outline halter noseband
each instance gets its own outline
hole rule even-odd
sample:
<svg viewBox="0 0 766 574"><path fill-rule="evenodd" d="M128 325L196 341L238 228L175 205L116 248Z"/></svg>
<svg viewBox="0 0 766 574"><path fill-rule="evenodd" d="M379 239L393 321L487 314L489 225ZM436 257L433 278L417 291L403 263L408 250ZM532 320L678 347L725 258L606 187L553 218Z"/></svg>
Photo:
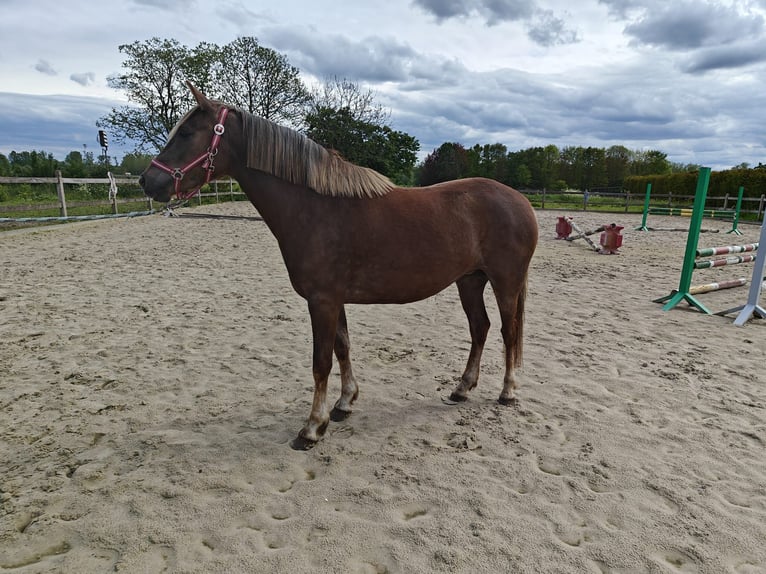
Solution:
<svg viewBox="0 0 766 574"><path fill-rule="evenodd" d="M199 191L199 187L191 192L181 193L180 188L181 181L187 172L201 164L206 173L205 179L203 185L209 182L212 178L214 170L214 159L218 152L218 146L225 130L224 124L229 111L228 107L222 107L219 113L217 122L213 128L213 135L211 143L207 150L184 167L180 168L172 168L154 158L150 164L171 175L175 181L174 188L175 194L178 199L187 199L194 196Z"/></svg>

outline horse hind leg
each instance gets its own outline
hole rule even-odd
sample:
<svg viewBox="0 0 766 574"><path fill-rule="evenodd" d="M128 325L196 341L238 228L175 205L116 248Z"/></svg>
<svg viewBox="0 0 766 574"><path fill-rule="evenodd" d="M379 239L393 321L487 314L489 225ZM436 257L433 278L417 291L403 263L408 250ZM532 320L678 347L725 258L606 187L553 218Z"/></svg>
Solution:
<svg viewBox="0 0 766 574"><path fill-rule="evenodd" d="M458 402L466 401L468 392L477 386L480 370L480 362L490 324L485 305L483 295L488 278L483 272L477 272L461 278L456 282L462 305L468 319L471 338L471 348L467 364L460 382L450 396L451 400Z"/></svg>
<svg viewBox="0 0 766 574"><path fill-rule="evenodd" d="M502 391L498 399L499 404L512 405L516 402L515 390L518 386L514 373L515 369L521 365L523 346L523 332L526 291L526 276L522 275L510 282L510 286L500 287L494 285L496 297L502 322L501 330L504 343L505 361L506 365Z"/></svg>
<svg viewBox="0 0 766 574"><path fill-rule="evenodd" d="M334 351L339 364L341 383L341 396L335 404L330 414L331 421L342 421L349 417L352 411L351 406L358 396L358 386L352 371L350 356L350 341L348 333L347 322L344 308L341 308L338 321L334 345Z"/></svg>

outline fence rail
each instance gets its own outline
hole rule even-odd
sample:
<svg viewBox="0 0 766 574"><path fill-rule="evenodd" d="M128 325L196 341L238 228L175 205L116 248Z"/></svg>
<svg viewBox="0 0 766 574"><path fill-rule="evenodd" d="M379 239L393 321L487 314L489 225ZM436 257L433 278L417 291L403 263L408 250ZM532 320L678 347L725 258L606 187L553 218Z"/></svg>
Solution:
<svg viewBox="0 0 766 574"><path fill-rule="evenodd" d="M645 195L626 192L600 192L529 190L521 190L532 202L534 206L544 209L571 209L585 211L617 212L642 211ZM691 208L695 196L651 193L651 204L653 208L664 208L673 210ZM763 221L766 210L766 193L758 197L743 197L740 214L754 215L757 221ZM707 196L707 202L717 211L733 210L737 201L738 193L727 194L720 196Z"/></svg>
<svg viewBox="0 0 766 574"><path fill-rule="evenodd" d="M15 217L19 214L26 212L58 209L60 217L67 217L68 209L73 208L111 206L113 213L118 214L120 205L146 202L148 210L153 210L153 200L145 196L117 198L117 186L138 186L138 177L84 178L63 177L58 170L55 177L0 177L0 185L7 184L13 184L17 185L26 184L36 185L43 184L55 185L58 198L58 202L36 202L23 204L7 203L0 200L0 218L4 215ZM216 180L203 187L203 192L196 196L196 200L201 204L204 198L215 198L216 202L227 199L234 200L236 196L245 196L233 180ZM76 201L67 200L65 185L103 185L110 186L115 185L114 192L103 199L86 200Z"/></svg>

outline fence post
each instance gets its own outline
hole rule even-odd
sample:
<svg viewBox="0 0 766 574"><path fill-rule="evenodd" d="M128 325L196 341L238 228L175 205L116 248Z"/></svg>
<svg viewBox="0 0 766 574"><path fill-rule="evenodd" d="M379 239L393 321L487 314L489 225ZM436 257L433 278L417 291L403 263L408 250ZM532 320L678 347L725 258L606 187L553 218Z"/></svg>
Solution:
<svg viewBox="0 0 766 574"><path fill-rule="evenodd" d="M546 188L544 187L542 191L542 198L541 205L541 209L545 209L545 202L546 192Z"/></svg>
<svg viewBox="0 0 766 574"><path fill-rule="evenodd" d="M58 196L60 204L60 217L67 217L67 210L64 187L61 171L56 169L55 174L57 180L57 184L56 182Z"/></svg>
<svg viewBox="0 0 766 574"><path fill-rule="evenodd" d="M738 225L743 197L744 191L744 186L740 186L738 190L738 195L735 207L735 210L732 223L732 228L726 233L733 233L736 235L743 235L738 229ZM727 196L728 199L728 193Z"/></svg>
<svg viewBox="0 0 766 574"><path fill-rule="evenodd" d="M696 254L710 178L711 168L701 166L699 170L691 220L688 233L685 253L678 290L674 290L667 296L653 300L664 305L662 311L668 311L684 300L690 305L695 307L705 314L712 314L709 310L690 293L692 275L695 268L695 262Z"/></svg>
<svg viewBox="0 0 766 574"><path fill-rule="evenodd" d="M648 231L647 224L646 226L648 214L650 202L652 183L647 183L645 195L643 211L642 222L640 227L635 228L635 230Z"/></svg>
<svg viewBox="0 0 766 574"><path fill-rule="evenodd" d="M107 175L109 182L109 191L108 195L110 200L112 203L112 209L114 214L118 214L117 195L117 187L116 182L112 173L107 171Z"/></svg>
<svg viewBox="0 0 766 574"><path fill-rule="evenodd" d="M766 200L766 195L762 194L760 199L757 216L757 220L762 220L764 208L764 204Z"/></svg>

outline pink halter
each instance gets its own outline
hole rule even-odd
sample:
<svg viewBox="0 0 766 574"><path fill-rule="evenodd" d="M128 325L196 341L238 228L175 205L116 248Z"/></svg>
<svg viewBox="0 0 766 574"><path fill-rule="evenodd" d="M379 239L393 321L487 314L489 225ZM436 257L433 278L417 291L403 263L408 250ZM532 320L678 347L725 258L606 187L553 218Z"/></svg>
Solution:
<svg viewBox="0 0 766 574"><path fill-rule="evenodd" d="M206 170L206 175L203 185L209 182L212 178L214 170L214 159L218 152L218 147L221 138L225 130L224 124L229 111L228 107L222 107L218 116L218 121L213 128L213 135L211 143L207 150L184 167L180 168L172 168L155 159L151 160L151 165L171 175L175 180L174 190L178 199L187 199L194 196L199 191L199 187L191 192L181 193L180 188L181 181L187 172L201 164L203 169Z"/></svg>

